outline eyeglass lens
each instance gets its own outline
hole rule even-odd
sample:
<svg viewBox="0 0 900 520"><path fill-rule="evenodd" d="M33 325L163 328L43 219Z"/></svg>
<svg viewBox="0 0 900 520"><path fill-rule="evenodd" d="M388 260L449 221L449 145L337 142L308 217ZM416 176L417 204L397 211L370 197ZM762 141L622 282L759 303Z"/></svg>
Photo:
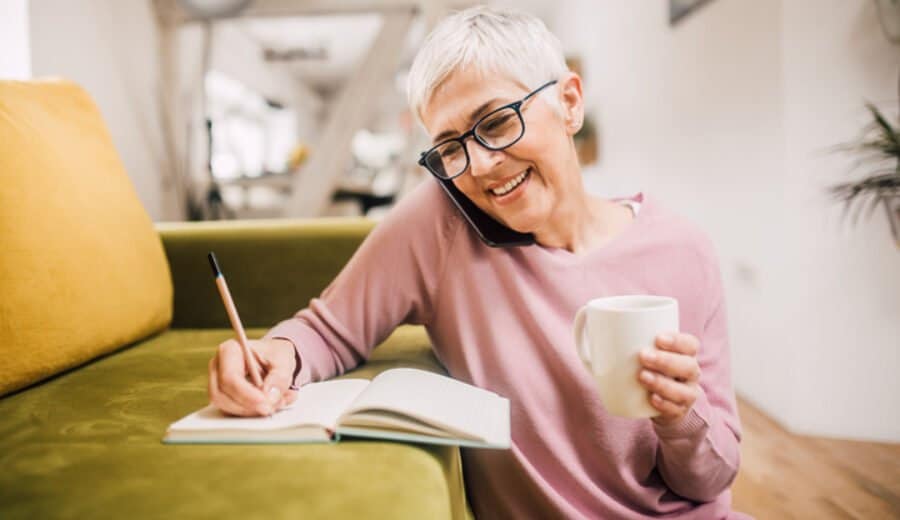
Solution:
<svg viewBox="0 0 900 520"><path fill-rule="evenodd" d="M522 120L515 108L507 107L490 114L478 123L474 129L475 135L482 145L493 150L500 150L511 145L520 138L524 131ZM454 177L464 171L468 166L468 157L462 143L458 141L450 141L438 146L425 156L425 160L427 167L440 177L447 178Z"/></svg>

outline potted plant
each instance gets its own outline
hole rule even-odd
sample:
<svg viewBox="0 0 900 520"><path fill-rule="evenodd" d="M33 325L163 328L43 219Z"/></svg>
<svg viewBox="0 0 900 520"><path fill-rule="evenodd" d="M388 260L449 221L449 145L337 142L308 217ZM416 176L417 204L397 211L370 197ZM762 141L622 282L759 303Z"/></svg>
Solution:
<svg viewBox="0 0 900 520"><path fill-rule="evenodd" d="M874 119L858 141L841 148L851 150L861 154L860 164L867 164L872 166L871 170L861 179L851 182L846 182L833 185L828 189L835 198L844 202L846 213L853 205L857 206L854 222L864 208L868 207L870 216L881 202L886 209L895 243L900 247L900 125L895 126L872 104L865 105Z"/></svg>

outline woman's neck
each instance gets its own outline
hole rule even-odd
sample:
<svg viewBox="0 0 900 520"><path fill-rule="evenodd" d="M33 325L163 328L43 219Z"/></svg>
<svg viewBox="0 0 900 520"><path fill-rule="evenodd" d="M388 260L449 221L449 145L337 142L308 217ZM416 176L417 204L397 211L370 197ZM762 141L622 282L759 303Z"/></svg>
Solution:
<svg viewBox="0 0 900 520"><path fill-rule="evenodd" d="M633 212L625 206L590 195L582 189L576 191L570 200L562 200L545 228L534 232L536 241L546 247L564 249L577 255L582 254L611 240L633 219Z"/></svg>

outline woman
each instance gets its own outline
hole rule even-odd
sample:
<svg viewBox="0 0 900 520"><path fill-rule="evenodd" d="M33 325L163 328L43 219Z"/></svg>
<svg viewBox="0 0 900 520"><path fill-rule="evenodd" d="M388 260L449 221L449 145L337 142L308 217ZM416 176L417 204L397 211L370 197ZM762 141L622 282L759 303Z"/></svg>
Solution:
<svg viewBox="0 0 900 520"><path fill-rule="evenodd" d="M466 490L476 516L486 518L641 518L665 515L675 518L722 518L731 516L729 488L738 470L739 423L731 384L723 292L713 248L702 233L649 198L606 200L584 192L573 140L583 121L582 80L566 68L559 43L538 19L520 13L474 8L448 17L433 31L418 54L409 74L409 103L434 143L420 161L438 180L449 180L482 211L513 230L534 235L535 245L497 248L486 246L436 182L428 180L401 201L373 231L329 288L293 317L277 325L253 345L268 365L264 393L245 381L242 357L235 341L226 341L210 364L211 401L228 412L245 415L265 414L293 400L291 386L326 379L357 366L399 323L425 324L436 354L452 376L511 399L512 445L511 450L463 450ZM640 378L660 416L650 419L624 419L609 415L602 406L593 380L578 358L572 340L572 321L578 308L593 297L638 293L671 295L679 300L681 332L658 336L655 351L642 352Z"/></svg>

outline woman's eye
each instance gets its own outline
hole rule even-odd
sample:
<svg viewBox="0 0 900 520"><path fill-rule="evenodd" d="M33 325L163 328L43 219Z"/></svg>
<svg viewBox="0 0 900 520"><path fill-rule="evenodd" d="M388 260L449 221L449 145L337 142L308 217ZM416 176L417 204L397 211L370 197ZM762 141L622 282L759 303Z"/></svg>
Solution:
<svg viewBox="0 0 900 520"><path fill-rule="evenodd" d="M453 146L448 146L444 148L441 152L441 156L445 158L449 158L454 157L460 153L461 147L458 145L451 145Z"/></svg>
<svg viewBox="0 0 900 520"><path fill-rule="evenodd" d="M502 115L487 121L483 123L484 131L490 132L502 128L509 122L511 115Z"/></svg>

